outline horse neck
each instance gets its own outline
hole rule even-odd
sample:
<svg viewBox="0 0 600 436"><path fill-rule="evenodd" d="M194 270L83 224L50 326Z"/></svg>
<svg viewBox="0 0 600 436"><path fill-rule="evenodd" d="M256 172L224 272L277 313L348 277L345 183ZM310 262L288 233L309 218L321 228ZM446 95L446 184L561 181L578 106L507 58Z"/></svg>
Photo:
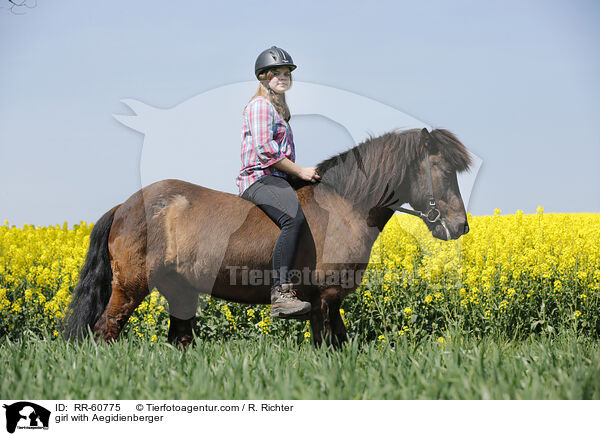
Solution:
<svg viewBox="0 0 600 436"><path fill-rule="evenodd" d="M388 198L395 198L394 206L399 206L407 202L409 196L407 184L402 181L405 172L395 158L382 159L387 161L383 163L381 158L375 156L366 157L361 165L354 163L350 164L346 162L336 169L333 177L324 176L321 183L315 184L315 192L334 193L353 205L353 209L361 216L366 218L372 213L374 208L378 208L385 204ZM386 206L390 206L389 200Z"/></svg>

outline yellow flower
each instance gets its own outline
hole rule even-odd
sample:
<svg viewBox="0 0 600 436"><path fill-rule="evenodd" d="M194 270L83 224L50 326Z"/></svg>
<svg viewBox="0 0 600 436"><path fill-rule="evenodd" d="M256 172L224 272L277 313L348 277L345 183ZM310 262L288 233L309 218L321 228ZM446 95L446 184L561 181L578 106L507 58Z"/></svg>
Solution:
<svg viewBox="0 0 600 436"><path fill-rule="evenodd" d="M20 313L22 310L22 302L21 298L19 298L13 303L11 308L11 312L16 313Z"/></svg>

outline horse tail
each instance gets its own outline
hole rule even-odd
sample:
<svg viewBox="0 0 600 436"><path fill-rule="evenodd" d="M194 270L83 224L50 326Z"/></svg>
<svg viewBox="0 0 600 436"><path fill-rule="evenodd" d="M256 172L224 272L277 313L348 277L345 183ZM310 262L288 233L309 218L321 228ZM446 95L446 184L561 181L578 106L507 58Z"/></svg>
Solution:
<svg viewBox="0 0 600 436"><path fill-rule="evenodd" d="M66 317L63 326L63 334L68 339L79 339L86 335L88 326L92 329L106 308L112 292L112 272L108 247L108 240L115 213L119 204L103 215L95 224L91 232L89 246L84 264L80 271L79 280L73 292L73 296L68 308Z"/></svg>

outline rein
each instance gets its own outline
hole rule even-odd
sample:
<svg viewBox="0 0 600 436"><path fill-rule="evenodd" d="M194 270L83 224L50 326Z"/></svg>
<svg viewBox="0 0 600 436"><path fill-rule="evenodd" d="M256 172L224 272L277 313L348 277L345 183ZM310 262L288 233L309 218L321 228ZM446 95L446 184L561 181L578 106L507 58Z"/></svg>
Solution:
<svg viewBox="0 0 600 436"><path fill-rule="evenodd" d="M441 213L437 206L434 196L431 171L428 152L426 152L425 159L428 177L429 186L428 203L428 208L425 212L408 209L401 207L397 208L398 211L416 216L421 218L432 224L440 220L440 222L446 232L447 240L451 240L450 234L445 219L441 217Z"/></svg>

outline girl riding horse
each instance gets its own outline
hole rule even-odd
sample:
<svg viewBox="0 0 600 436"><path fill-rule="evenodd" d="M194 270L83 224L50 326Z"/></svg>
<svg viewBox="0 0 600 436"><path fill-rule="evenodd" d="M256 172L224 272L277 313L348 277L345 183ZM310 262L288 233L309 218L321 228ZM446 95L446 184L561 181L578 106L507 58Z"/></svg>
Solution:
<svg viewBox="0 0 600 436"><path fill-rule="evenodd" d="M306 220L295 191L287 180L289 174L310 182L316 182L321 178L314 167L304 168L295 164L295 147L291 128L289 124L290 114L285 98L285 93L292 85L291 72L296 68L290 55L283 49L273 46L259 55L255 63L255 74L260 83L258 89L244 110L242 133L241 160L242 167L236 179L241 197L257 205L281 230L273 251L272 267L273 271L273 285L271 289L271 317L284 317L304 315L312 309L310 303L297 298L295 289L288 276L296 258L300 236Z"/></svg>

